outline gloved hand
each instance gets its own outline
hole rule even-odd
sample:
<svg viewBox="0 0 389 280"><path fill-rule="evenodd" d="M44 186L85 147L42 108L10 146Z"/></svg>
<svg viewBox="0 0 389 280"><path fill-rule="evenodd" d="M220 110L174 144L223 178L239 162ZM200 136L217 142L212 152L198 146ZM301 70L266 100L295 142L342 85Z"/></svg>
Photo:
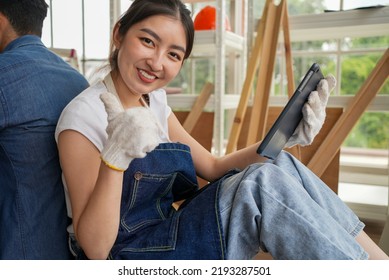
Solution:
<svg viewBox="0 0 389 280"><path fill-rule="evenodd" d="M141 107L137 107L124 110L117 97L111 93L104 93L99 96L104 103L108 118L108 125L106 129L108 137L107 141L101 153L101 158L106 165L115 170L121 171L125 171L134 158L141 158L145 157L147 152L151 152L160 142L158 121L152 113L149 108Z"/></svg>
<svg viewBox="0 0 389 280"><path fill-rule="evenodd" d="M329 76L321 80L318 85L316 91L312 91L309 96L307 101L303 107L302 111L303 115L303 118L295 130L293 134L284 147L289 148L295 145L299 145L304 146L308 145L312 143L315 137L319 132L324 122L326 115L326 107L330 93L336 85L336 81L333 75L329 75Z"/></svg>

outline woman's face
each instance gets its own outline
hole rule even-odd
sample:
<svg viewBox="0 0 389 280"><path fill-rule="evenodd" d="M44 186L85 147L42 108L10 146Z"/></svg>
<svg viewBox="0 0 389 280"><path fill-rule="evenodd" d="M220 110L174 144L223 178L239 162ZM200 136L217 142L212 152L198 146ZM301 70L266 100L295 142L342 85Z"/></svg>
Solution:
<svg viewBox="0 0 389 280"><path fill-rule="evenodd" d="M150 17L134 25L129 29L124 37L120 37L116 28L114 35L115 46L119 50L118 55L118 69L120 73L117 81L119 84L118 92L123 91L126 86L130 93L138 97L143 94L148 93L156 89L166 86L180 71L184 58L186 47L186 36L185 31L180 21L170 17L157 15Z"/></svg>

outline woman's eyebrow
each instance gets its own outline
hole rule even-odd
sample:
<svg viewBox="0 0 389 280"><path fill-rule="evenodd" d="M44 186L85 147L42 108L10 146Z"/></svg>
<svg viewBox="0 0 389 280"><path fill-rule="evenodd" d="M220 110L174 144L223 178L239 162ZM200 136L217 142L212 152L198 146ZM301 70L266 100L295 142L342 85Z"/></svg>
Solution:
<svg viewBox="0 0 389 280"><path fill-rule="evenodd" d="M160 37L160 36L150 29L146 28L141 28L143 29L139 29L142 31L149 34L149 35L153 37L159 42L163 41L162 40ZM184 53L186 52L185 48L181 46L177 45L174 45L174 44L169 47L182 51Z"/></svg>

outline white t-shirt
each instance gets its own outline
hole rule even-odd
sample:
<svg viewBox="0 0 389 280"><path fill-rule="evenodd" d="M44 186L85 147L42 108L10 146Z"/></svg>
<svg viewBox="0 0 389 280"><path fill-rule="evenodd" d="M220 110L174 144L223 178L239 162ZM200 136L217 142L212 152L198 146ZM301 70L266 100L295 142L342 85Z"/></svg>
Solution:
<svg viewBox="0 0 389 280"><path fill-rule="evenodd" d="M58 144L58 137L61 132L65 130L74 130L82 134L93 143L101 153L108 136L105 130L107 126L107 114L105 110L103 102L99 99L101 94L108 91L103 81L100 81L86 89L75 98L66 106L61 115L58 122L55 133L55 139ZM154 91L149 94L150 100L150 109L160 123L159 123L162 130L160 137L162 142L171 142L168 138L168 125L167 120L171 112L171 108L167 104L166 90L160 89ZM66 182L64 176L62 178L65 189L65 194L68 216L72 218L71 206ZM73 228L71 225L68 229L69 232L73 233Z"/></svg>

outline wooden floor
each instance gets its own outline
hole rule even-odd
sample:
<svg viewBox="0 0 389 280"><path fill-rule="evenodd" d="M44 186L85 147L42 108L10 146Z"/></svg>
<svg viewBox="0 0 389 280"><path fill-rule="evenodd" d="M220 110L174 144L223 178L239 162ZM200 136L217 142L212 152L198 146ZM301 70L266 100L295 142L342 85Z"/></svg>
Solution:
<svg viewBox="0 0 389 280"><path fill-rule="evenodd" d="M362 220L365 224L366 225L364 229L365 231L376 244L378 244L380 240L381 236L385 223L385 221L378 221ZM272 260L272 258L270 254L265 253L261 252L254 258L257 260Z"/></svg>

